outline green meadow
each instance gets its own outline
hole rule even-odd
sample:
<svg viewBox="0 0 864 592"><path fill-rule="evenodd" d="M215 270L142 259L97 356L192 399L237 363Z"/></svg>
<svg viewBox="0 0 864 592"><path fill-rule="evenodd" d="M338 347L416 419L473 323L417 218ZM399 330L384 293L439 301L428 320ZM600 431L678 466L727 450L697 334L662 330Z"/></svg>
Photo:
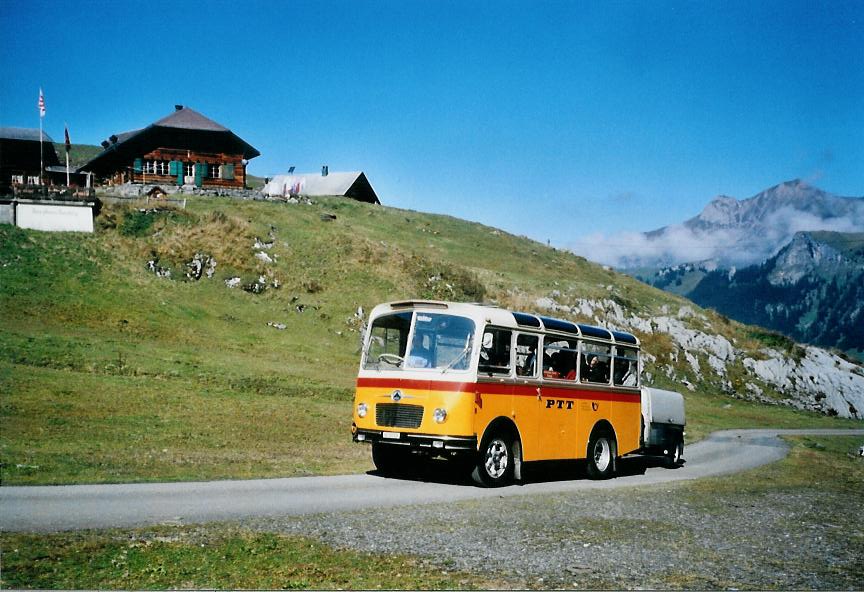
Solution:
<svg viewBox="0 0 864 592"><path fill-rule="evenodd" d="M371 469L367 448L350 443L351 396L359 358L361 323L356 312L384 301L416 297L485 302L531 311L537 298L553 294L562 304L580 298L610 298L632 313L647 316L690 303L568 253L482 225L449 217L370 205L337 198L318 200L312 205L191 198L186 209L103 206L95 234L47 233L0 226L0 467L2 485L192 480L352 473ZM704 380L687 396L689 440L726 427L841 427L858 423L731 399L717 382ZM761 346L760 333L707 311L712 328L755 352ZM187 265L196 254L215 261L212 277L189 279ZM660 357L675 347L663 335L644 336L644 349ZM682 390L672 379L658 379L657 385ZM735 385L745 379L734 366L729 372ZM260 294L242 289L262 281ZM224 280L239 277L239 287L229 288ZM151 268L170 272L170 277L159 277ZM272 246L255 250L256 241ZM684 362L679 375L690 376Z"/></svg>

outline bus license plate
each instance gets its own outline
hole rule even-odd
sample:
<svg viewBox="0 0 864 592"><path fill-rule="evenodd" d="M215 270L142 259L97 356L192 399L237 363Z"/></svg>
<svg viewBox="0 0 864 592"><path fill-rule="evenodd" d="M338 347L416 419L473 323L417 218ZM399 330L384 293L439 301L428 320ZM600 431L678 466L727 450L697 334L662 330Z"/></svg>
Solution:
<svg viewBox="0 0 864 592"><path fill-rule="evenodd" d="M385 439L400 439L401 434L397 432L390 432L384 431L386 432L382 432L382 437Z"/></svg>

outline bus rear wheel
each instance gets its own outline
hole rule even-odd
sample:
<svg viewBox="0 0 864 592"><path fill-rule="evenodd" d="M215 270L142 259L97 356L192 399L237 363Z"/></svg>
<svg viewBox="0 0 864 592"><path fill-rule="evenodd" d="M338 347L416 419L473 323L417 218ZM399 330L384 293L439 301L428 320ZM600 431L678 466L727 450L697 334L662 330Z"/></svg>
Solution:
<svg viewBox="0 0 864 592"><path fill-rule="evenodd" d="M615 457L617 453L617 447L614 437L607 430L595 430L589 439L587 450L587 471L589 476L593 479L609 479L614 473Z"/></svg>
<svg viewBox="0 0 864 592"><path fill-rule="evenodd" d="M476 484L488 487L498 487L508 484L513 481L515 462L513 442L513 438L505 433L496 433L484 438L479 449L471 476Z"/></svg>

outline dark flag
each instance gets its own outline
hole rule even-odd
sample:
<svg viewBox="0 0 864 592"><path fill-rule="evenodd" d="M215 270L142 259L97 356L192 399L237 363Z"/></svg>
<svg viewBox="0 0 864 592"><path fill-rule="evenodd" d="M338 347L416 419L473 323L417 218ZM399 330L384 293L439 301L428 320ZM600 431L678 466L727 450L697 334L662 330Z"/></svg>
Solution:
<svg viewBox="0 0 864 592"><path fill-rule="evenodd" d="M71 143L67 125L64 129L65 131L65 149L68 155L71 149Z"/></svg>

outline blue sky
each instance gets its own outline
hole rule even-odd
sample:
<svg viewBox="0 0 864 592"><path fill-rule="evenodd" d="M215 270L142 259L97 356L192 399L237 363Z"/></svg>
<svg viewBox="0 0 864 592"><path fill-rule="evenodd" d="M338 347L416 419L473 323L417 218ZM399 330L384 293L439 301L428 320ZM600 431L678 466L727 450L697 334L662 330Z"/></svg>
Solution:
<svg viewBox="0 0 864 592"><path fill-rule="evenodd" d="M262 152L248 168L260 177L296 170L364 170L386 205L448 214L482 222L559 246L585 247L583 237L653 229L694 216L717 193L745 198L783 181L799 177L840 196L864 194L864 2L438 2L411 0L357 2L115 2L0 0L0 125L38 127L36 101L40 85L47 101L46 131L58 141L68 121L73 142L97 144L112 133L142 127L171 112L175 103L187 105L228 127Z"/></svg>

